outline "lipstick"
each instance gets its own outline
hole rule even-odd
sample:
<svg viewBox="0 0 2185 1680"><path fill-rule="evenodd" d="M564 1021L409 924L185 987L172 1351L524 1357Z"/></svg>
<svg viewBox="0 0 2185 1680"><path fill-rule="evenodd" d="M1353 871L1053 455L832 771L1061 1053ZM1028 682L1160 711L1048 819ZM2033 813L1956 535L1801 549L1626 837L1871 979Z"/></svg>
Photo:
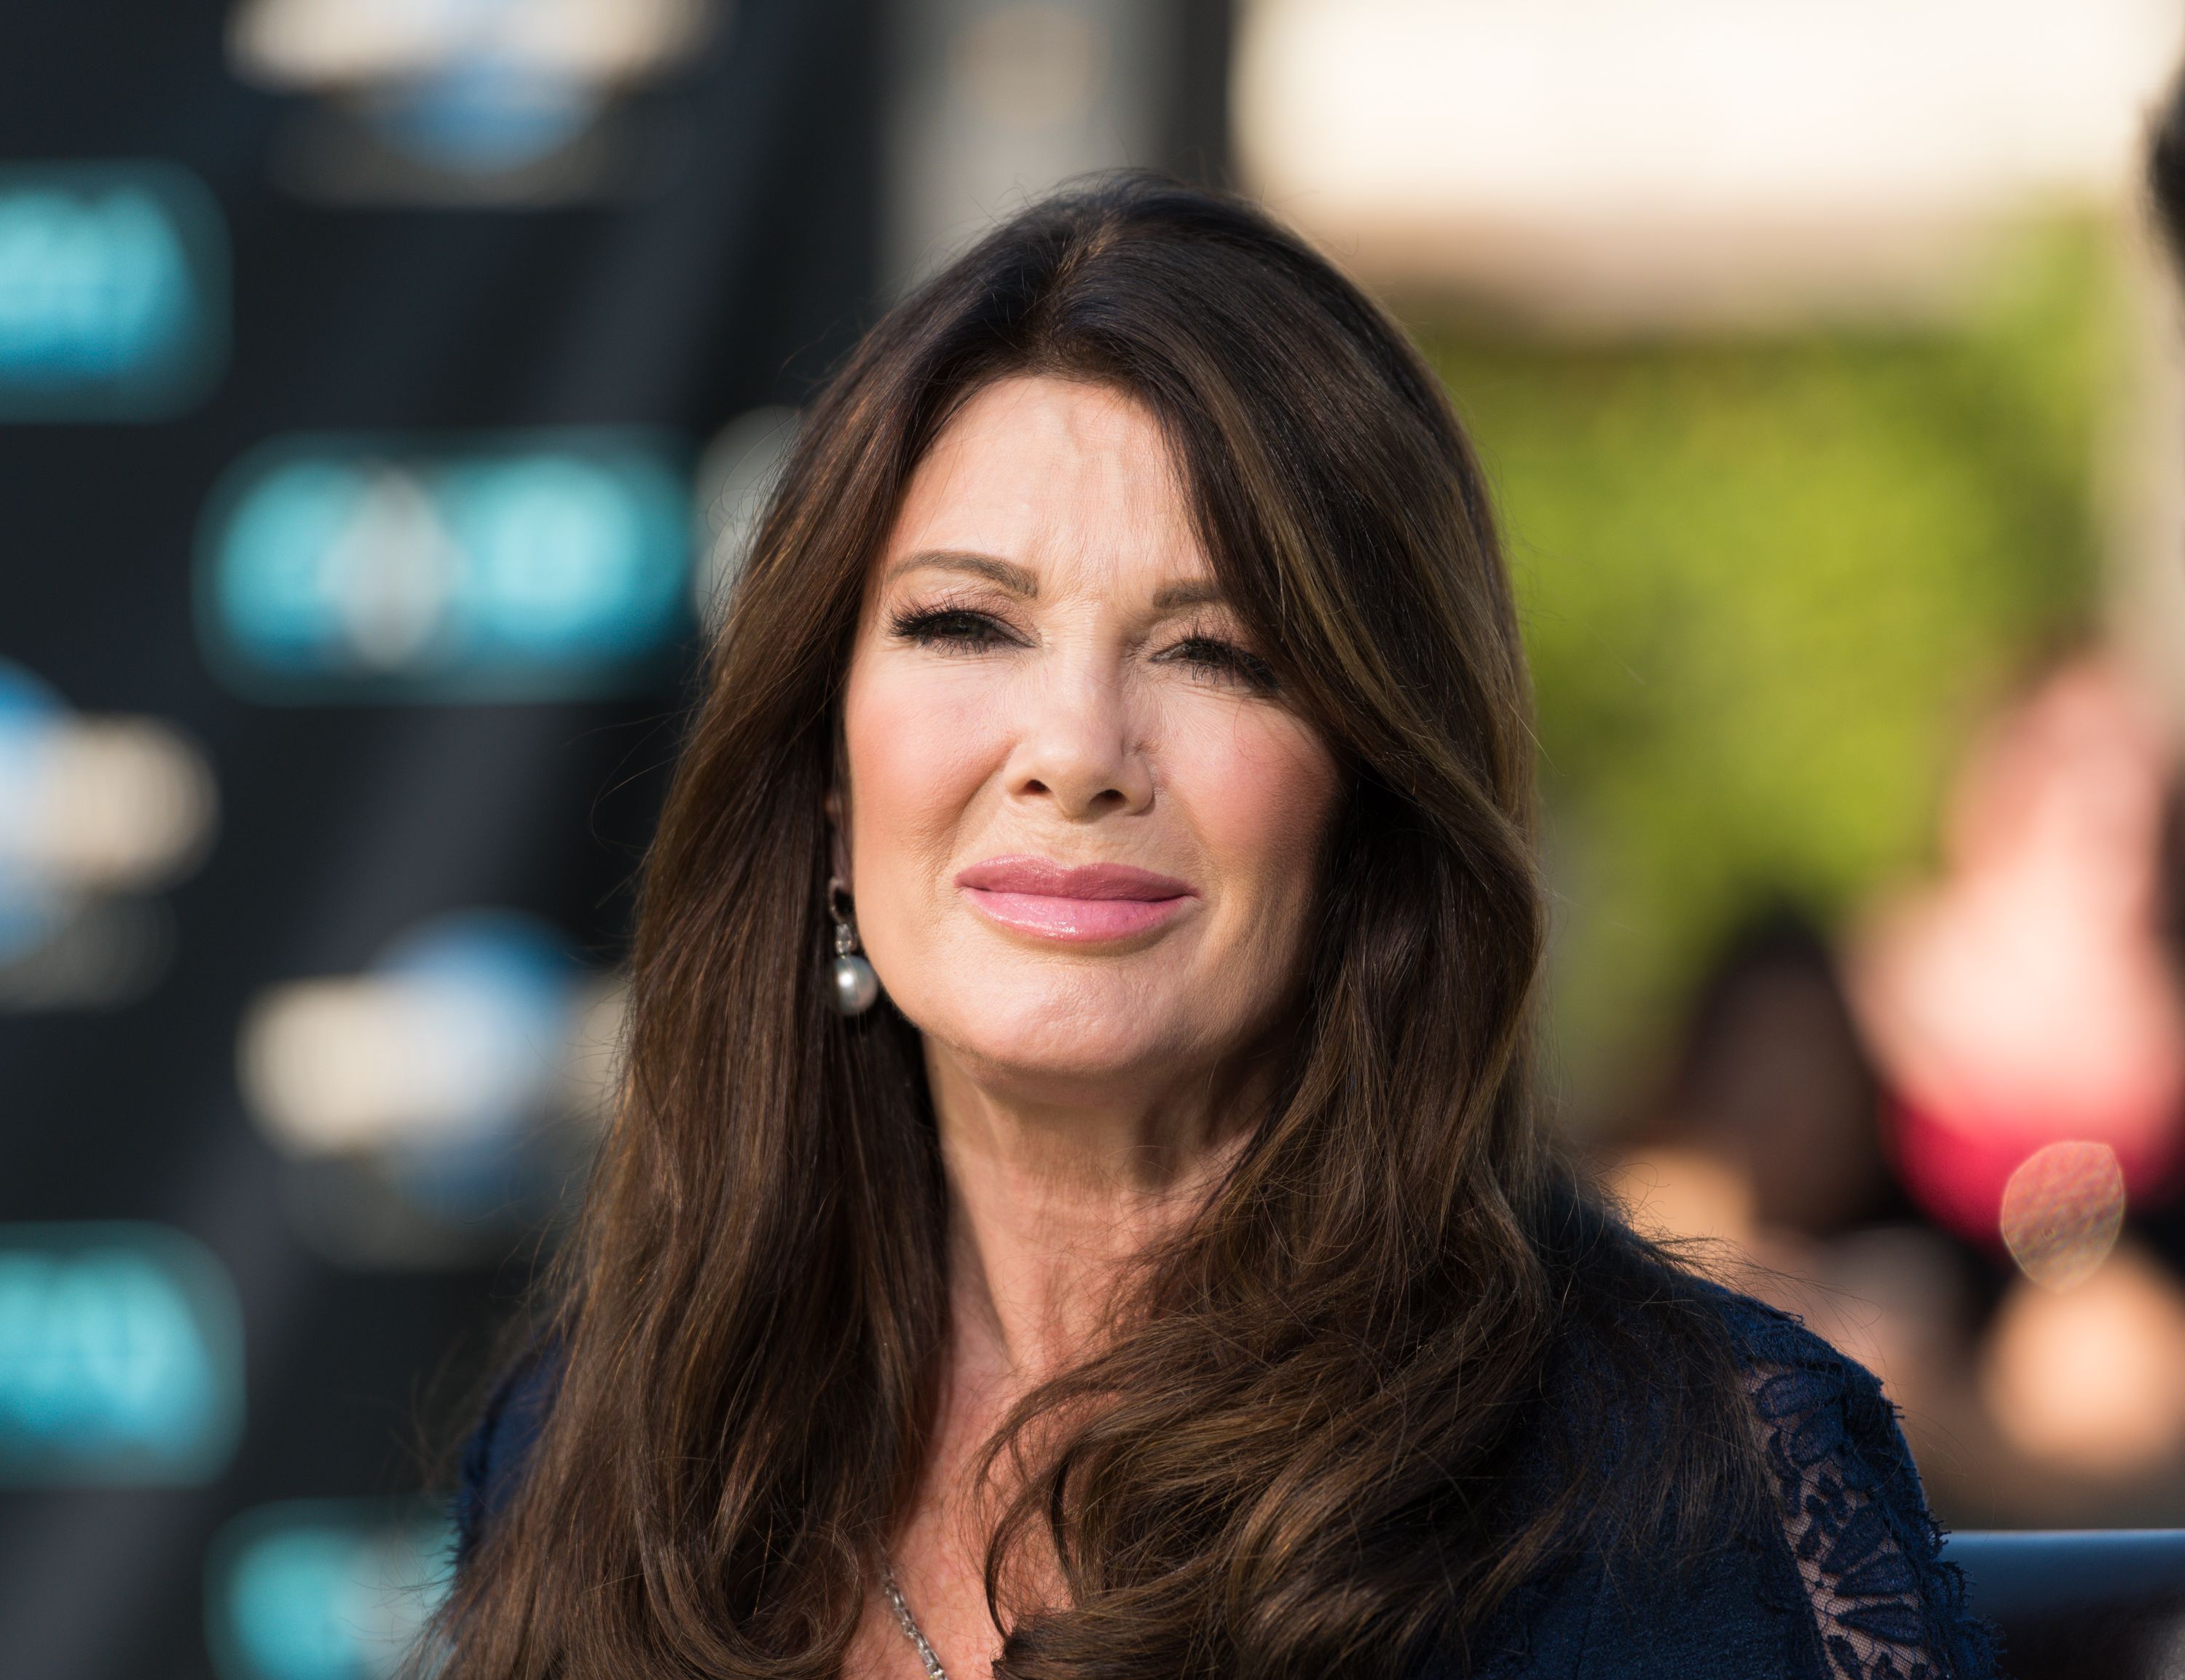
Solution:
<svg viewBox="0 0 2185 1680"><path fill-rule="evenodd" d="M1030 856L1003 856L986 860L960 871L954 883L987 918L1013 931L1059 942L1092 944L1119 940L1156 929L1177 915L1197 895L1186 882L1130 866L1110 863L1067 865Z"/></svg>

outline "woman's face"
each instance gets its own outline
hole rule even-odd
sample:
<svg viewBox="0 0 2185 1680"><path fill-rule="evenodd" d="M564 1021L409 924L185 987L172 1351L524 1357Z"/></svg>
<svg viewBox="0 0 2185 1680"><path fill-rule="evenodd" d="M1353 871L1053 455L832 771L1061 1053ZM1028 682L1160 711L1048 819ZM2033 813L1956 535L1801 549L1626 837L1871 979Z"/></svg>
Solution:
<svg viewBox="0 0 2185 1680"><path fill-rule="evenodd" d="M992 385L964 405L916 471L864 595L844 703L847 763L839 834L863 944L889 996L914 1024L981 1078L1037 1097L1095 1101L1123 1085L1154 1097L1249 1048L1272 1024L1299 976L1320 847L1338 801L1338 771L1319 734L1290 708L1218 589L1158 423L1138 403L1107 388L1022 377Z"/></svg>

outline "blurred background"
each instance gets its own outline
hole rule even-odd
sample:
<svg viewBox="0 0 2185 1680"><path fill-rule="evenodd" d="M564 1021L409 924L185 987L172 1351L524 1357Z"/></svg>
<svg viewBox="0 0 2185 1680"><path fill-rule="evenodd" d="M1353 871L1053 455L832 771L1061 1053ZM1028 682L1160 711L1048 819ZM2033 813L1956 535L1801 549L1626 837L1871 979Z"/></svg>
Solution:
<svg viewBox="0 0 2185 1680"><path fill-rule="evenodd" d="M889 299L1028 195L1087 169L1144 164L1258 193L1391 304L1445 375L1499 492L1538 680L1556 926L1547 1063L1559 1113L1633 1217L1739 1285L1798 1310L1882 1373L1943 1518L1957 1527L2185 1524L2185 315L2138 187L2148 127L2185 52L2185 0L23 0L0 11L0 1677L70 1680L370 1680L390 1673L446 1569L445 1447L580 1181L612 1071L629 898L707 622L814 382Z"/></svg>

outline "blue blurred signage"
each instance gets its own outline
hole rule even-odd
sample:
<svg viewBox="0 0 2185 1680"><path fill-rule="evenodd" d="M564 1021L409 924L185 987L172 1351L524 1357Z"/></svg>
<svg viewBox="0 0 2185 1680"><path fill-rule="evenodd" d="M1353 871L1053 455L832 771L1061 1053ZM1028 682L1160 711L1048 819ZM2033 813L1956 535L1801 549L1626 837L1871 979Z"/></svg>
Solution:
<svg viewBox="0 0 2185 1680"><path fill-rule="evenodd" d="M297 1501L262 1507L236 1520L217 1539L210 1557L206 1621L212 1657L221 1680L394 1680L451 1580L454 1533L440 1516L399 1522L367 1501Z"/></svg>
<svg viewBox="0 0 2185 1680"><path fill-rule="evenodd" d="M217 798L210 767L193 742L161 720L146 717L80 715L32 672L0 657L0 1012L111 1006L142 995L163 973L172 946L170 918L157 890L187 875L201 860L215 824Z"/></svg>
<svg viewBox="0 0 2185 1680"><path fill-rule="evenodd" d="M238 1073L249 1111L288 1164L284 1198L304 1241L349 1266L463 1264L504 1250L513 1231L555 1219L585 1171L617 1088L624 995L618 980L579 965L551 928L519 912L473 908L433 918L405 932L362 974L290 982L267 989L246 1012L238 1036Z"/></svg>
<svg viewBox="0 0 2185 1680"><path fill-rule="evenodd" d="M66 706L48 685L14 662L0 659L0 965L45 941L63 918L65 907L44 865L34 827L53 740L68 715Z"/></svg>
<svg viewBox="0 0 2185 1680"><path fill-rule="evenodd" d="M218 204L197 177L169 164L132 163L0 167L0 420L155 420L182 412L210 390L226 359L228 333L228 256Z"/></svg>
<svg viewBox="0 0 2185 1680"><path fill-rule="evenodd" d="M418 924L396 938L380 955L372 970L384 980L428 1000L440 1019L463 1024L467 1076L461 1081L461 1098L436 1131L410 1141L420 1166L466 1155L479 1143L491 1149L520 1137L559 1089L585 974L572 960L565 943L546 924L518 912L478 909L454 912Z"/></svg>
<svg viewBox="0 0 2185 1680"><path fill-rule="evenodd" d="M215 671L245 696L273 701L542 700L587 696L629 687L658 675L672 645L690 628L689 475L677 448L652 434L601 431L511 435L441 449L358 438L282 439L245 458L215 492L200 535L197 600L200 641Z"/></svg>
<svg viewBox="0 0 2185 1680"><path fill-rule="evenodd" d="M147 1224L0 1225L0 1484L188 1485L210 1480L225 1467L238 1437L242 1417L242 1337L239 1307L228 1275L210 1252L175 1230Z"/></svg>
<svg viewBox="0 0 2185 1680"><path fill-rule="evenodd" d="M541 204L590 197L643 180L657 165L658 128L624 97L686 68L712 36L724 8L708 0L236 0L227 35L228 59L237 75L264 88L310 97L274 138L277 176L308 196L350 202Z"/></svg>

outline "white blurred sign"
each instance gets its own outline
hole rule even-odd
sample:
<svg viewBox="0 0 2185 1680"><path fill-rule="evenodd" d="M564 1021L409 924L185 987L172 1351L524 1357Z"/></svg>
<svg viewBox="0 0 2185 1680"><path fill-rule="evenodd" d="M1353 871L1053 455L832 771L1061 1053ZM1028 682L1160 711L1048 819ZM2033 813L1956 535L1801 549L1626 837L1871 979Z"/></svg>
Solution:
<svg viewBox="0 0 2185 1680"><path fill-rule="evenodd" d="M652 74L688 53L707 31L712 8L704 0L246 0L233 16L230 52L238 71L265 85L288 87L341 87L441 74L467 61L489 59L520 64L540 74L599 83L627 81Z"/></svg>
<svg viewBox="0 0 2185 1680"><path fill-rule="evenodd" d="M338 201L433 204L556 202L595 194L626 181L651 148L635 134L613 134L616 101L690 63L724 24L725 0L238 0L228 28L228 59L238 77L275 91L310 96L272 149L274 173L308 196Z"/></svg>
<svg viewBox="0 0 2185 1680"><path fill-rule="evenodd" d="M2009 214L2031 200L2115 203L2132 189L2149 110L2178 64L2185 12L2174 0L1249 0L1234 83L1239 152L1255 188L1367 271L1418 279L1566 268L1588 244L1644 266L1677 261L1663 244L1697 243L1685 267L1753 267L1790 286L1802 262L1852 273L1862 255L1903 266L1918 232Z"/></svg>

